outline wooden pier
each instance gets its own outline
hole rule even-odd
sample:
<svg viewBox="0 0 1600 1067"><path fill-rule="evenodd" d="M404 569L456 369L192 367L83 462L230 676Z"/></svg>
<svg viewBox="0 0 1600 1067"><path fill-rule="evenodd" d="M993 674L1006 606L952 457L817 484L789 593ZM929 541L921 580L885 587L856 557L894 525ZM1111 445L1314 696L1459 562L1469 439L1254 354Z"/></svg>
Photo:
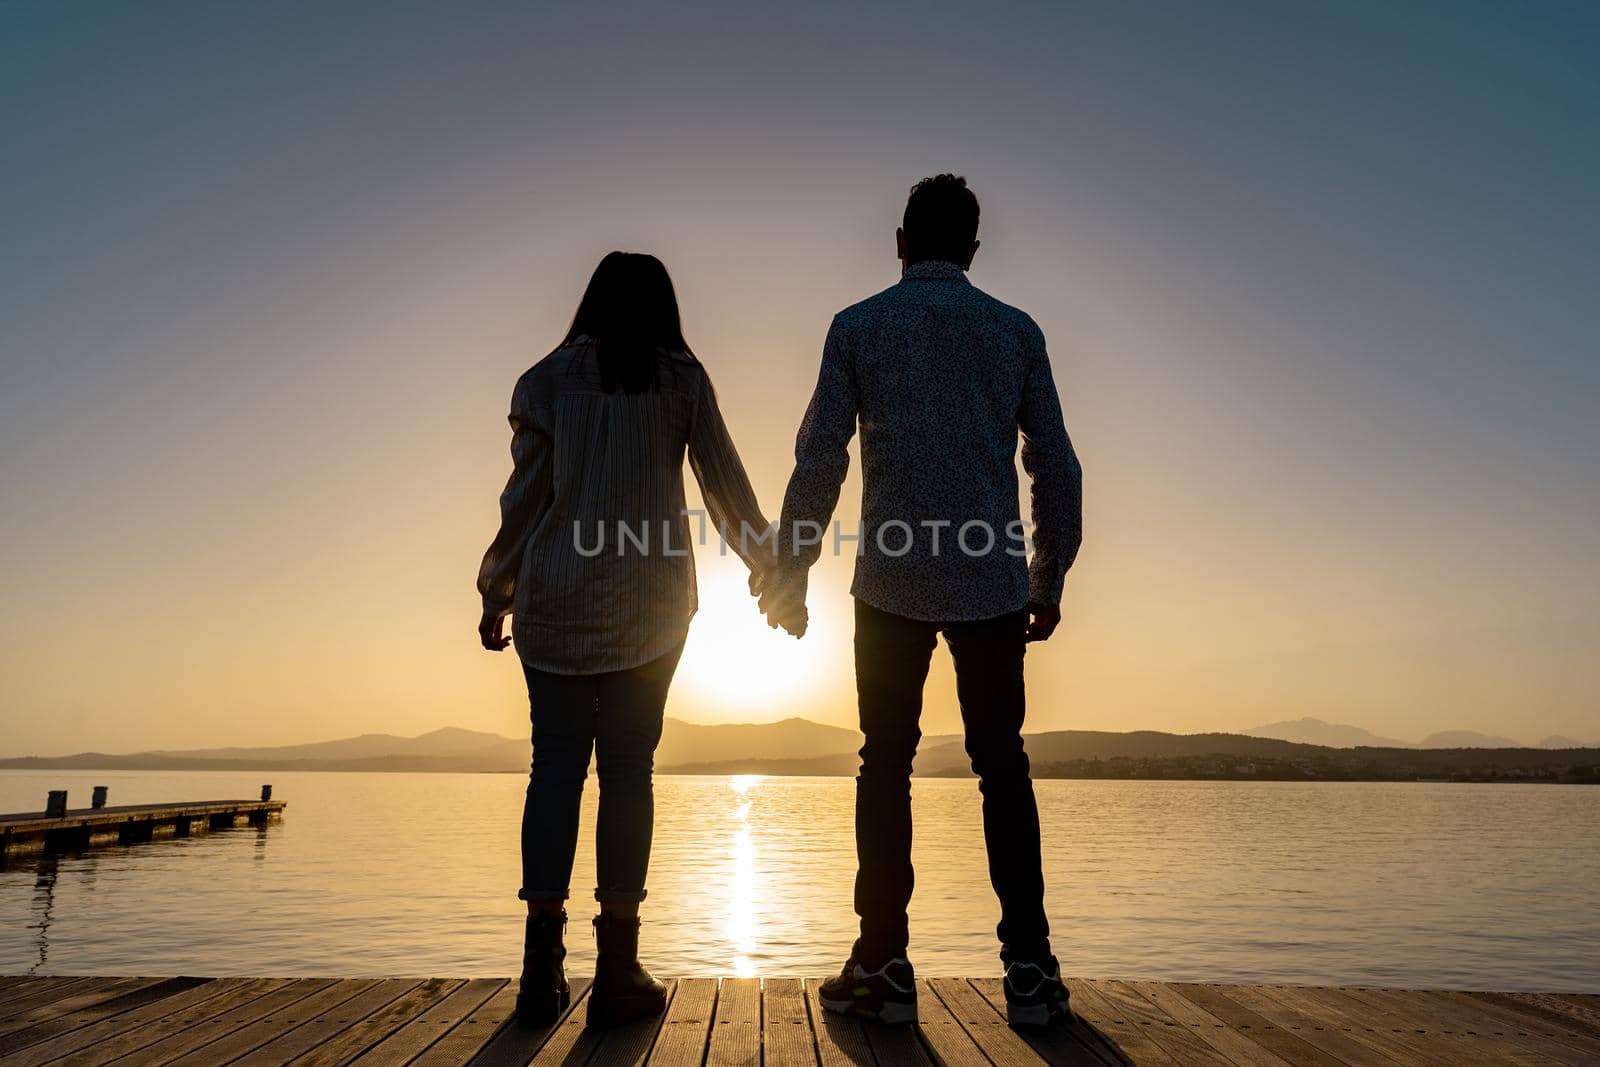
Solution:
<svg viewBox="0 0 1600 1067"><path fill-rule="evenodd" d="M511 1020L516 983L504 979L158 978L0 977L0 1062L8 1065L325 1064L508 1065L512 1064L817 1067L944 1064L959 1067L1030 1067L1037 1064L1106 1065L1394 1065L1600 1064L1600 996L1569 994L1433 992L1373 989L1176 984L1132 981L1068 980L1078 1018L1041 1036L1015 1033L1004 1022L998 979L926 978L919 987L919 1025L896 1028L867 1025L821 1011L816 980L685 978L674 982L666 1016L601 1033L583 1026L586 981L576 982L574 1008L552 1028L524 1028Z"/></svg>
<svg viewBox="0 0 1600 1067"><path fill-rule="evenodd" d="M103 845L137 843L161 837L187 837L194 833L242 825L259 825L281 817L287 802L270 800L270 789L264 789L261 800L222 800L89 808L0 815L0 862L20 854L44 851L78 851Z"/></svg>

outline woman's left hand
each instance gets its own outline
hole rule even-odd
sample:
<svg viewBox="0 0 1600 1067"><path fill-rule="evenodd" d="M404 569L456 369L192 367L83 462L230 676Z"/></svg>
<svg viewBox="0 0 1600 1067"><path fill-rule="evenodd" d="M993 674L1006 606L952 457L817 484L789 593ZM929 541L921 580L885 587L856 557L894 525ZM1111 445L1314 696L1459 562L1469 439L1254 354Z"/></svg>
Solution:
<svg viewBox="0 0 1600 1067"><path fill-rule="evenodd" d="M511 643L511 639L503 634L504 616L496 612L485 611L480 620L478 631L482 645L487 651L498 652L505 650Z"/></svg>

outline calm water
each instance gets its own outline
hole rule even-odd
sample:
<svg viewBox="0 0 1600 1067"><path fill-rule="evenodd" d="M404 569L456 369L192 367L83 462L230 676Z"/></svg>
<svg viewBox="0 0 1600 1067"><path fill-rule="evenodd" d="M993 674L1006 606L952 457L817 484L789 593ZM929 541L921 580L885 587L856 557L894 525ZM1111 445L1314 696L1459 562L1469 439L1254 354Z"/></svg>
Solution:
<svg viewBox="0 0 1600 1067"><path fill-rule="evenodd" d="M1045 781L1039 784L1056 949L1072 972L1094 977L1600 990L1600 788L1548 786ZM367 975L400 974L505 975L517 969L520 933L516 844L522 782L514 775L274 774L275 795L290 802L282 824L18 864L0 873L0 973ZM852 781L671 776L658 781L658 820L645 939L647 963L668 974L815 974L835 968L852 939ZM915 786L918 886L912 912L913 960L924 974L997 974L992 931L997 915L984 870L976 786L967 780L921 780ZM256 795L260 773L0 772L0 810L38 810L49 787L69 787L77 807L95 784L109 784L114 803ZM591 966L592 856L580 850L569 937L576 972ZM587 843L594 809L591 789L585 814Z"/></svg>

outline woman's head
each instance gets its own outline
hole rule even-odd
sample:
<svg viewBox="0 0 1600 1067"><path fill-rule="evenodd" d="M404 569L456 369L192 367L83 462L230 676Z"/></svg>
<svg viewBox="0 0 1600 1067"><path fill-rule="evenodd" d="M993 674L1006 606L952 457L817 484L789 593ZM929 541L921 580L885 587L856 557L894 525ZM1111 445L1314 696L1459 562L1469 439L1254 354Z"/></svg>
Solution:
<svg viewBox="0 0 1600 1067"><path fill-rule="evenodd" d="M615 251L602 258L588 284L564 343L569 343L584 334L595 340L603 386L608 392L640 393L655 387L662 351L692 354L683 336L674 287L665 266L653 255Z"/></svg>

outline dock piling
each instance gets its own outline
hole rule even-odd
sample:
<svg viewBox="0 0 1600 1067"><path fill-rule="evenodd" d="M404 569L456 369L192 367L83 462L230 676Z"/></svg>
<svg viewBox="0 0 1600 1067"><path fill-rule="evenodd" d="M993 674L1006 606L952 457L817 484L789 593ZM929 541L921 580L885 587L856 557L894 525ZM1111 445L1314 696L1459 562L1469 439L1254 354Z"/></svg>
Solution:
<svg viewBox="0 0 1600 1067"><path fill-rule="evenodd" d="M50 790L47 795L46 816L50 818L64 818L67 810L68 790Z"/></svg>
<svg viewBox="0 0 1600 1067"><path fill-rule="evenodd" d="M91 805L92 809L101 809L106 806L108 795L108 787L103 785L98 785L93 787Z"/></svg>
<svg viewBox="0 0 1600 1067"><path fill-rule="evenodd" d="M261 786L260 799L263 803L272 800L272 784L264 784Z"/></svg>

